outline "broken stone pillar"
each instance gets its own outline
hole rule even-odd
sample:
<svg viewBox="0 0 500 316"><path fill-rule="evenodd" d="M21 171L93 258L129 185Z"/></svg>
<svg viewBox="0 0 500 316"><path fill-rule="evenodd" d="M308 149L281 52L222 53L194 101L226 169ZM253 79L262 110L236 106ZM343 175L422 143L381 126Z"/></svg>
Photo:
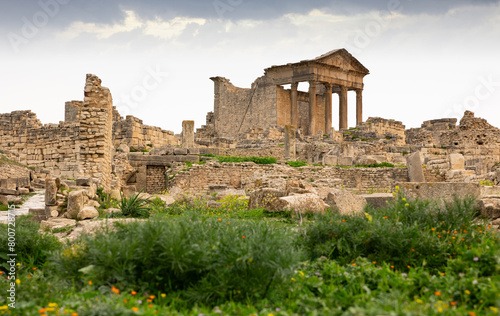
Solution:
<svg viewBox="0 0 500 316"><path fill-rule="evenodd" d="M108 192L111 188L111 171L112 157L114 149L112 141L113 133L113 103L111 94L108 88L101 86L101 80L96 76L91 74L87 74L86 83L84 93L85 93L84 102L80 114L80 160L82 163L83 175L96 179L97 183Z"/></svg>
<svg viewBox="0 0 500 316"><path fill-rule="evenodd" d="M286 125L285 128L285 159L295 161L296 157L296 140L295 127L290 125Z"/></svg>
<svg viewBox="0 0 500 316"><path fill-rule="evenodd" d="M52 206L56 205L57 201L57 190L58 190L55 178L48 176L45 180L45 204L48 206Z"/></svg>
<svg viewBox="0 0 500 316"><path fill-rule="evenodd" d="M425 179L423 171L420 152L415 152L407 157L407 163L409 178L410 182L425 182Z"/></svg>
<svg viewBox="0 0 500 316"><path fill-rule="evenodd" d="M194 147L194 121L183 121L182 124L182 147L185 148L190 148Z"/></svg>

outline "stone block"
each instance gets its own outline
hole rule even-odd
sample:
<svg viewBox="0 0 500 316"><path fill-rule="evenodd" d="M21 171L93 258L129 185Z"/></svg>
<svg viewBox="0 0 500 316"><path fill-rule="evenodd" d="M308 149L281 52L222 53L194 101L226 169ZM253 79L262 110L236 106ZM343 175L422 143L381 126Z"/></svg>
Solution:
<svg viewBox="0 0 500 316"><path fill-rule="evenodd" d="M89 177L83 177L85 178L80 178L76 179L76 186L83 186L87 187L91 186L92 182L92 179Z"/></svg>
<svg viewBox="0 0 500 316"><path fill-rule="evenodd" d="M385 207L387 204L395 200L394 194L390 193L373 193L375 194L370 194L360 195L367 200L367 204L376 209Z"/></svg>
<svg viewBox="0 0 500 316"><path fill-rule="evenodd" d="M99 212L97 211L95 207L90 206L86 206L78 213L77 218L79 220L91 219L95 218L99 216Z"/></svg>
<svg viewBox="0 0 500 316"><path fill-rule="evenodd" d="M17 190L13 189L0 188L0 195L17 195L19 194Z"/></svg>
<svg viewBox="0 0 500 316"><path fill-rule="evenodd" d="M324 202L317 194L311 193L306 194L302 194L290 196L276 198L270 203L271 209L270 207L269 211L293 211L301 213L324 213L328 209L329 205Z"/></svg>
<svg viewBox="0 0 500 316"><path fill-rule="evenodd" d="M118 152L125 153L129 153L130 151L130 147L125 144L119 144L121 145L117 148L118 150Z"/></svg>
<svg viewBox="0 0 500 316"><path fill-rule="evenodd" d="M481 194L481 187L478 183L448 182L422 182L418 183L412 182L408 182L404 183L400 183L396 184L405 196L414 199L416 198L428 200L437 200L452 201L454 195L460 198L471 197L479 197Z"/></svg>
<svg viewBox="0 0 500 316"><path fill-rule="evenodd" d="M271 188L264 188L253 191L250 195L250 198L248 208L253 209L263 208L269 211L272 207L271 204L275 199L285 196L285 192L277 189Z"/></svg>
<svg viewBox="0 0 500 316"><path fill-rule="evenodd" d="M189 148L188 150L188 154L191 155L200 155L200 149L198 148Z"/></svg>
<svg viewBox="0 0 500 316"><path fill-rule="evenodd" d="M46 206L45 208L46 214L48 218L53 217L58 217L61 211L61 207L59 206Z"/></svg>
<svg viewBox="0 0 500 316"><path fill-rule="evenodd" d="M216 195L216 200L221 200L225 198L227 196L240 196L238 197L246 196L246 192L243 190L232 189L228 189L220 192Z"/></svg>
<svg viewBox="0 0 500 316"><path fill-rule="evenodd" d="M367 203L366 199L362 196L354 194L348 191L342 190L333 189L328 195L326 199L326 203L331 207L336 208L341 215L359 215L364 213L364 208Z"/></svg>
<svg viewBox="0 0 500 316"><path fill-rule="evenodd" d="M295 127L290 125L286 125L285 128L285 159L288 160L295 161L296 157L296 132Z"/></svg>
<svg viewBox="0 0 500 316"><path fill-rule="evenodd" d="M463 154L453 153L449 155L449 160L451 169L454 170L461 170L465 169L465 160Z"/></svg>
<svg viewBox="0 0 500 316"><path fill-rule="evenodd" d="M69 193L68 197L67 214L67 218L74 219L76 219L80 211L83 209L84 205L84 190L80 190L76 191L73 191Z"/></svg>
<svg viewBox="0 0 500 316"><path fill-rule="evenodd" d="M227 185L209 185L209 193L210 195L215 193L219 193L223 191L227 190Z"/></svg>
<svg viewBox="0 0 500 316"><path fill-rule="evenodd" d="M183 121L182 124L182 147L185 148L190 148L194 147L194 121Z"/></svg>
<svg viewBox="0 0 500 316"><path fill-rule="evenodd" d="M330 156L324 156L322 164L324 165L328 165L333 166L339 165L339 158L337 156L333 156L329 155Z"/></svg>
<svg viewBox="0 0 500 316"><path fill-rule="evenodd" d="M186 148L175 148L174 151L174 155L187 155L188 153L188 149Z"/></svg>
<svg viewBox="0 0 500 316"><path fill-rule="evenodd" d="M50 218L46 220L42 220L40 228L43 230L47 229L50 230L63 228L68 227L75 227L76 225L76 220L71 219L59 218Z"/></svg>
<svg viewBox="0 0 500 316"><path fill-rule="evenodd" d="M353 166L354 164L354 158L352 157L340 157L338 160L338 165L345 166Z"/></svg>
<svg viewBox="0 0 500 316"><path fill-rule="evenodd" d="M407 157L407 163L409 178L410 182L425 182L425 180L422 165L420 152L416 152L411 154Z"/></svg>
<svg viewBox="0 0 500 316"><path fill-rule="evenodd" d="M495 195L497 196L486 196L478 201L479 208L481 212L481 215L489 218L493 220L500 218L500 195Z"/></svg>

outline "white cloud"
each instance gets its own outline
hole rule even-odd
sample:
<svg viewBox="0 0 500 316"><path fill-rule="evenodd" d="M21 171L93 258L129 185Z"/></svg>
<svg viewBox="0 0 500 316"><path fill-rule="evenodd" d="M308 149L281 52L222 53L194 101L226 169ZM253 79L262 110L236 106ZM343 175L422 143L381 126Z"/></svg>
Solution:
<svg viewBox="0 0 500 316"><path fill-rule="evenodd" d="M75 22L70 25L61 35L63 37L69 39L73 39L78 37L83 33L95 34L98 39L106 39L118 33L129 32L134 30L143 26L143 24L140 20L136 15L134 11L130 11L126 10L128 11L124 11L126 15L125 19L121 23L111 24L113 25L105 24L86 23L79 21Z"/></svg>
<svg viewBox="0 0 500 316"><path fill-rule="evenodd" d="M194 24L202 26L205 25L206 21L205 19L199 18L176 17L169 21L165 21L158 19L154 21L147 21L143 32L146 35L150 35L158 38L165 39L171 39L180 36L188 26Z"/></svg>

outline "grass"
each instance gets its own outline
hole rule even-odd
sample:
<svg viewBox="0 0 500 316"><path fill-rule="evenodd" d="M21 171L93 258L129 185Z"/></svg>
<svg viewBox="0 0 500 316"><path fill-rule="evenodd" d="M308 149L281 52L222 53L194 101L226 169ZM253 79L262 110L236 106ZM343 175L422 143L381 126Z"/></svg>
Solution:
<svg viewBox="0 0 500 316"><path fill-rule="evenodd" d="M230 163L251 162L253 162L257 164L275 164L277 161L277 159L273 157L248 157L228 156L217 156L217 158L220 163L225 163L223 162Z"/></svg>
<svg viewBox="0 0 500 316"><path fill-rule="evenodd" d="M307 162L303 161L287 161L287 165L291 166L292 167L300 167L307 166Z"/></svg>
<svg viewBox="0 0 500 316"><path fill-rule="evenodd" d="M395 167L394 164L386 162L381 162L383 163L375 163L366 165L364 164L359 164L354 166L354 167L359 168L393 168Z"/></svg>
<svg viewBox="0 0 500 316"><path fill-rule="evenodd" d="M18 262L17 307L12 313L18 315L62 314L97 315L381 315L498 315L500 307L500 244L497 233L478 215L473 199L464 199L445 204L407 199L398 193L394 202L379 210L367 208L364 215L356 217L341 216L333 212L306 218L299 222L287 212L269 213L262 210L247 210L243 199L228 196L219 208L208 209L202 200L186 199L168 207L158 199L149 201L153 216L147 221L119 225L117 230L99 233L64 246L38 231L38 225L19 218L17 238L22 245ZM0 296L0 309L9 304L5 296ZM6 253L5 240L0 240L0 253ZM2 273L0 285L7 287L8 282Z"/></svg>

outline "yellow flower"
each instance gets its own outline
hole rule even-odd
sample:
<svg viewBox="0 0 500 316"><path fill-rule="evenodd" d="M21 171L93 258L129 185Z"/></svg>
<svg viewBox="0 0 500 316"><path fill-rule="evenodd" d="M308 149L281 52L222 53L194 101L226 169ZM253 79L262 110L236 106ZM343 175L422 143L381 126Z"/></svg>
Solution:
<svg viewBox="0 0 500 316"><path fill-rule="evenodd" d="M6 305L2 305L4 306L0 306L0 310L7 310L8 308L8 306Z"/></svg>
<svg viewBox="0 0 500 316"><path fill-rule="evenodd" d="M274 314L270 313L266 316L274 316Z"/></svg>
<svg viewBox="0 0 500 316"><path fill-rule="evenodd" d="M22 264L18 263L17 262L16 266L20 266Z"/></svg>
<svg viewBox="0 0 500 316"><path fill-rule="evenodd" d="M51 307L56 307L59 305L56 303L49 303L48 306Z"/></svg>
<svg viewBox="0 0 500 316"><path fill-rule="evenodd" d="M409 206L409 204L407 203L405 203L405 206Z"/></svg>
<svg viewBox="0 0 500 316"><path fill-rule="evenodd" d="M420 304L423 304L424 303L423 300L419 299L417 299L416 302Z"/></svg>
<svg viewBox="0 0 500 316"><path fill-rule="evenodd" d="M15 280L16 284L20 284L21 282L21 280L19 279L17 279Z"/></svg>
<svg viewBox="0 0 500 316"><path fill-rule="evenodd" d="M468 290L465 290L465 294L469 295L472 293Z"/></svg>
<svg viewBox="0 0 500 316"><path fill-rule="evenodd" d="M494 313L498 313L499 311L499 309L495 307L491 306L490 307L490 311L491 309Z"/></svg>
<svg viewBox="0 0 500 316"><path fill-rule="evenodd" d="M131 310L135 312L139 311L139 308L135 307L130 308L133 309Z"/></svg>
<svg viewBox="0 0 500 316"><path fill-rule="evenodd" d="M292 277L291 279L292 281L296 281L296 279Z"/></svg>
<svg viewBox="0 0 500 316"><path fill-rule="evenodd" d="M299 271L300 276L303 277L304 277L304 273L301 271Z"/></svg>
<svg viewBox="0 0 500 316"><path fill-rule="evenodd" d="M166 296L165 292L164 294L163 292L161 295L162 298L165 298Z"/></svg>
<svg viewBox="0 0 500 316"><path fill-rule="evenodd" d="M402 201L406 201L406 200L403 196Z"/></svg>
<svg viewBox="0 0 500 316"><path fill-rule="evenodd" d="M44 309L48 312L54 311L56 310L52 307L48 307Z"/></svg>

